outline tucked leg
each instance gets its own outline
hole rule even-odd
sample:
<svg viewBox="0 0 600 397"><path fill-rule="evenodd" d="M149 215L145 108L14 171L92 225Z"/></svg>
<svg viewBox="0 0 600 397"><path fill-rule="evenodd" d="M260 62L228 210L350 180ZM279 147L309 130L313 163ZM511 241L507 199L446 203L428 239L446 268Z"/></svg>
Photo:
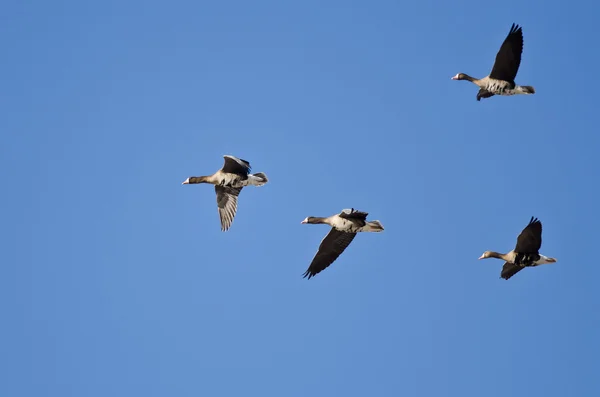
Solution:
<svg viewBox="0 0 600 397"><path fill-rule="evenodd" d="M483 89L480 89L477 95L477 101L480 101L481 98L488 98L494 96L494 94L482 88Z"/></svg>

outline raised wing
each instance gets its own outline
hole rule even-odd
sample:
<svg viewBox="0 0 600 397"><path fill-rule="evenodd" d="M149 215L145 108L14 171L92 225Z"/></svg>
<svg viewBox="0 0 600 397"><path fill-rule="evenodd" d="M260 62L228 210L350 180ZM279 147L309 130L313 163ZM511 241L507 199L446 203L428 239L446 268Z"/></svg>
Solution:
<svg viewBox="0 0 600 397"><path fill-rule="evenodd" d="M524 228L518 237L517 240L516 246L514 251L518 253L529 254L538 254L542 243L542 224L537 218L531 217L529 224Z"/></svg>
<svg viewBox="0 0 600 397"><path fill-rule="evenodd" d="M489 77L496 79L514 82L520 65L523 46L523 39L522 28L513 23L508 35L502 45L496 56L495 62Z"/></svg>
<svg viewBox="0 0 600 397"><path fill-rule="evenodd" d="M321 242L318 250L309 267L303 276L309 279L325 269L331 265L349 245L355 237L356 233L341 232L333 228L330 231Z"/></svg>
<svg viewBox="0 0 600 397"><path fill-rule="evenodd" d="M222 231L227 231L230 227L233 221L237 211L238 196L242 189L243 188L234 188L215 185L215 189L217 200L218 210L220 218Z"/></svg>
<svg viewBox="0 0 600 397"><path fill-rule="evenodd" d="M227 173L231 173L243 176L247 176L251 169L250 164L248 161L240 159L234 156L224 155L224 165L222 170Z"/></svg>

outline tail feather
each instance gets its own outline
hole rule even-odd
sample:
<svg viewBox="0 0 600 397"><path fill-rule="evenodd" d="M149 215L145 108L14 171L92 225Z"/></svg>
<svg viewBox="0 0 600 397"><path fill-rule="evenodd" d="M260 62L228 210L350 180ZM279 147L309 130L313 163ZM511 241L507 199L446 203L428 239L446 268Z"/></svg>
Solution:
<svg viewBox="0 0 600 397"><path fill-rule="evenodd" d="M373 220L375 221L370 221L366 223L366 231L377 232L383 231L385 229L379 220Z"/></svg>
<svg viewBox="0 0 600 397"><path fill-rule="evenodd" d="M269 181L265 173L259 172L260 173L253 174L249 174L248 176L249 180L249 184L257 186L261 186L267 183Z"/></svg>
<svg viewBox="0 0 600 397"><path fill-rule="evenodd" d="M533 86L520 86L522 92L526 94L535 94L535 90Z"/></svg>

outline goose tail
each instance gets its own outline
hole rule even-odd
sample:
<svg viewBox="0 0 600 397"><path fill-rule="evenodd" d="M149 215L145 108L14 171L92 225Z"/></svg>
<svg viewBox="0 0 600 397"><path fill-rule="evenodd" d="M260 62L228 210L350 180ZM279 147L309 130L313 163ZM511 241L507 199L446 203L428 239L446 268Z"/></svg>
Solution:
<svg viewBox="0 0 600 397"><path fill-rule="evenodd" d="M250 185L259 186L261 186L267 183L269 181L265 173L259 172L260 173L253 174L249 174L248 176L248 180Z"/></svg>
<svg viewBox="0 0 600 397"><path fill-rule="evenodd" d="M378 220L373 220L375 221L371 221L367 222L364 229L369 232L380 232L384 230L384 228L380 221Z"/></svg>
<svg viewBox="0 0 600 397"><path fill-rule="evenodd" d="M535 90L533 86L519 86L519 91L524 94L535 94Z"/></svg>

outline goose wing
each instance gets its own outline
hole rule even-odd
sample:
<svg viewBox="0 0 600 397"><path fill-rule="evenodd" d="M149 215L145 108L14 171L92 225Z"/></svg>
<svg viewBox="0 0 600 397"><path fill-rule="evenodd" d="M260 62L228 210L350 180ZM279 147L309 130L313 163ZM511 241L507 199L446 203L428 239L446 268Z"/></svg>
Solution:
<svg viewBox="0 0 600 397"><path fill-rule="evenodd" d="M505 262L502 269L500 277L506 280L507 280L513 276L518 272L524 268L525 267L515 265L515 264L509 262Z"/></svg>
<svg viewBox="0 0 600 397"><path fill-rule="evenodd" d="M354 209L345 209L338 215L341 217L347 219L355 219L365 221L368 215L368 213L359 211Z"/></svg>
<svg viewBox="0 0 600 397"><path fill-rule="evenodd" d="M309 267L303 276L309 279L325 269L332 264L349 245L355 237L356 233L341 232L333 228L330 231L321 242L318 250Z"/></svg>
<svg viewBox="0 0 600 397"><path fill-rule="evenodd" d="M529 254L538 254L542 243L542 223L537 218L531 217L529 224L524 228L520 234L517 239L517 243L514 251L518 253Z"/></svg>
<svg viewBox="0 0 600 397"><path fill-rule="evenodd" d="M243 176L247 176L251 169L250 164L248 161L229 155L224 155L224 164L221 170L226 173L230 173L239 175Z"/></svg>
<svg viewBox="0 0 600 397"><path fill-rule="evenodd" d="M215 185L215 189L219 214L221 223L221 230L226 231L229 229L233 221L237 211L238 196L242 189L243 188L234 188Z"/></svg>
<svg viewBox="0 0 600 397"><path fill-rule="evenodd" d="M523 46L523 39L522 28L513 23L508 35L502 45L496 56L495 62L490 74L490 78L514 82L516 76L520 65Z"/></svg>

